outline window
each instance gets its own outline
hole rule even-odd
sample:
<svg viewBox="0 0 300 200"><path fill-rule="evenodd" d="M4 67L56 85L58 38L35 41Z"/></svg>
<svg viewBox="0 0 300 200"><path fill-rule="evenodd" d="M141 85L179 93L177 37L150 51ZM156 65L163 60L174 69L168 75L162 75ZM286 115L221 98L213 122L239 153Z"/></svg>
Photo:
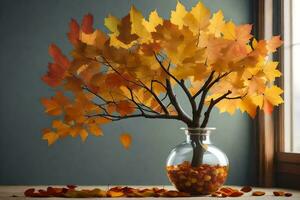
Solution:
<svg viewBox="0 0 300 200"><path fill-rule="evenodd" d="M284 69L284 89L285 93L284 98L285 98L284 115L284 124L285 130L284 141L284 152L296 152L300 153L300 28L299 24L300 18L300 0L285 0L284 3Z"/></svg>
<svg viewBox="0 0 300 200"><path fill-rule="evenodd" d="M300 0L269 0L276 4L273 8L274 14L274 20L275 31L283 37L284 41L284 45L278 58L281 64L280 67L284 77L279 80L279 85L284 88L284 104L280 107L279 111L275 116L276 143L275 166L275 173L276 177L274 183L279 187L286 187L300 189L300 77L298 77L300 74L300 26L298 25L300 20Z"/></svg>
<svg viewBox="0 0 300 200"><path fill-rule="evenodd" d="M254 7L254 22L257 27L256 33L260 39L268 38L272 35L281 35L284 41L284 46L280 48L279 52L273 55L273 60L278 60L280 64L279 67L283 74L281 78L276 80L278 85L284 89L284 104L274 111L272 118L260 113L257 118L256 122L257 154L258 184L261 186L275 186L279 187L300 189L300 77L298 77L300 74L300 26L298 25L300 21L300 0L254 0Z"/></svg>

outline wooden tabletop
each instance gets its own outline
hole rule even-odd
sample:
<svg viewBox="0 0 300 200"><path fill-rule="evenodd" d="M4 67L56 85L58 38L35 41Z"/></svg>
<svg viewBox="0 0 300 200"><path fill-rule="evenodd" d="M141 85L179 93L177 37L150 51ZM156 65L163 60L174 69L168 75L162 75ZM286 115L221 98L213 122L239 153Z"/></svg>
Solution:
<svg viewBox="0 0 300 200"><path fill-rule="evenodd" d="M300 191L292 190L288 189L270 188L253 188L253 190L258 190L266 192L266 195L258 197L251 196L251 193L246 193L241 197L227 197L226 200L229 199L233 199L238 200L236 199L251 200L256 199L267 200L276 199L280 200L284 199L295 200L300 200ZM54 197L48 198L32 198L24 197L24 191L29 188L44 189L48 187L46 186L0 186L0 200L10 200L33 199L35 200L40 199L44 200L48 199L55 200L57 199L66 200L66 198L58 198ZM292 193L294 195L291 197L276 197L273 195L273 191L283 191ZM180 200L189 199L194 200L198 199L203 200L210 199L208 200L214 199L213 197L205 196L201 197L175 198ZM79 189L92 189L97 188L106 189L109 187L107 186L80 186ZM131 186L134 187L142 188L157 187L163 187L167 189L174 189L173 187L169 186ZM151 199L159 199L157 198L118 198L118 200L128 199L132 200ZM113 198L99 198L97 199L111 200ZM161 199L167 200L171 199L174 200L174 198L163 198ZM234 186L230 186L230 187L237 188L242 188L240 187ZM86 199L96 199L98 198L83 198ZM55 187L63 187L61 186L52 186ZM77 198L71 198L74 199L79 199Z"/></svg>

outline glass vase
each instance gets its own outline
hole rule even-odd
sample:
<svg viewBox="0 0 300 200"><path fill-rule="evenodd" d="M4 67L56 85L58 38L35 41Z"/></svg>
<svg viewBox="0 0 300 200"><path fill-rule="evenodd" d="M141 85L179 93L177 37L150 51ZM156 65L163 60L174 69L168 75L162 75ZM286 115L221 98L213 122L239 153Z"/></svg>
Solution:
<svg viewBox="0 0 300 200"><path fill-rule="evenodd" d="M211 131L215 130L215 128L181 128L185 131L186 137L186 141L176 146L170 153L167 160L167 165L166 167L168 176L171 183L175 186L177 190L195 195L205 195L210 194L216 191L225 183L228 174L229 164L227 156L219 149L211 143L210 138Z"/></svg>

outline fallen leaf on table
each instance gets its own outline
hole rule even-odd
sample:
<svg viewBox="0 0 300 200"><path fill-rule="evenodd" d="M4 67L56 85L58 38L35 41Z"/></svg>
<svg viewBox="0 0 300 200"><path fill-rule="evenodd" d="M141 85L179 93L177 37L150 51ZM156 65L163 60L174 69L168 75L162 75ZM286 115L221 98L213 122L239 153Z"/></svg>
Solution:
<svg viewBox="0 0 300 200"><path fill-rule="evenodd" d="M241 191L246 193L252 191L252 188L249 186L245 186L241 188Z"/></svg>
<svg viewBox="0 0 300 200"><path fill-rule="evenodd" d="M255 191L251 194L254 196L261 196L265 195L265 192L259 191Z"/></svg>

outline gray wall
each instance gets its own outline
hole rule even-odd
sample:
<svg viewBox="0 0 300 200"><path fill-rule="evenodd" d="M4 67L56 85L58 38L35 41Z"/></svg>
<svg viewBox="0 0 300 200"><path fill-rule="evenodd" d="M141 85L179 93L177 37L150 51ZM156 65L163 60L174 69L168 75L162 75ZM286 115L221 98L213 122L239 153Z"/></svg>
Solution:
<svg viewBox="0 0 300 200"><path fill-rule="evenodd" d="M154 0L150 1L142 0L129 1L123 0L0 0L0 75L1 95L0 104L0 184L65 184L69 183L82 184L168 184L164 169L165 160L171 148L183 140L185 135L178 128L184 125L174 121L150 120L139 119L123 121L105 126L105 136L98 138L90 136L84 144L78 139L65 139L48 148L46 142L41 140L41 129L50 125L50 118L44 114L40 101L40 97L52 95L52 91L40 81L41 75L45 73L50 59L47 53L48 43L56 42L67 53L71 48L65 35L67 31L70 18L76 18L80 20L85 13L90 12L94 14L96 27L103 27L103 18L110 13L121 17L127 13L132 2L147 15L151 9L156 9L164 17L169 17L169 11L175 7L176 0ZM239 113L232 117L214 111L209 125L217 127L217 131L213 135L213 142L227 153L231 163L228 184L249 184L253 182L254 172L251 122L247 116ZM245 23L250 22L250 0L205 0L205 4L213 10L222 9L228 19L232 19L239 23ZM127 151L122 148L118 140L118 136L123 130L133 134L133 143L131 148ZM183 3L189 7L195 4L196 0L184 0ZM187 104L186 99L182 98L183 104Z"/></svg>

